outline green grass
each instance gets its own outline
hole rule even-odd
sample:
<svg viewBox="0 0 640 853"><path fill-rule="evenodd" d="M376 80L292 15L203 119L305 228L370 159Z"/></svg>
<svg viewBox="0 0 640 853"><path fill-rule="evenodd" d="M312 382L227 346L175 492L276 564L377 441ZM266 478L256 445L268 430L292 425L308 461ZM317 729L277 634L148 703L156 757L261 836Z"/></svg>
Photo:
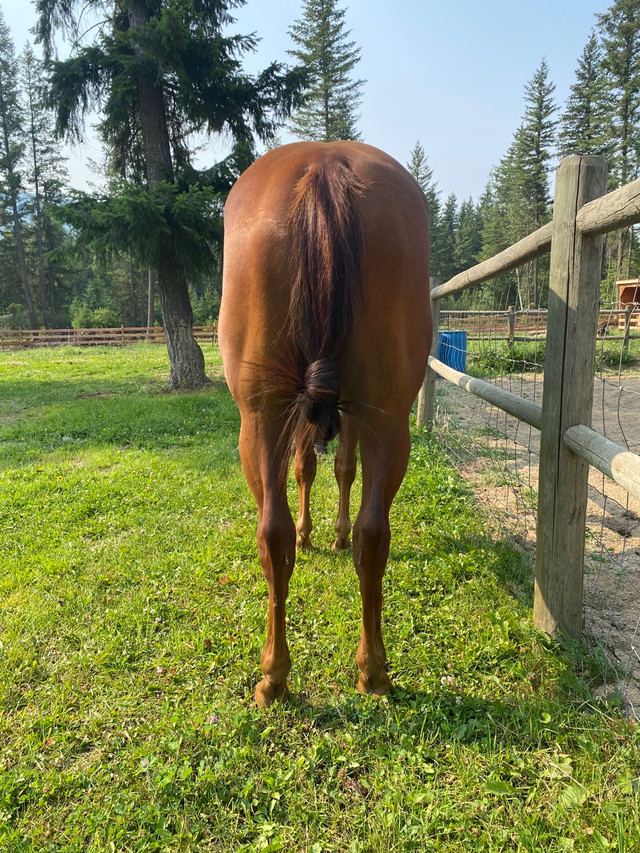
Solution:
<svg viewBox="0 0 640 853"><path fill-rule="evenodd" d="M0 353L0 851L32 851L311 851L630 851L639 850L640 746L637 729L623 719L615 703L598 702L590 691L599 678L596 664L578 647L549 640L531 627L531 569L507 541L491 541L468 489L432 439L416 433L410 470L392 511L392 555L385 580L384 632L395 690L379 703L355 694L359 609L357 584L350 558L329 553L336 499L330 458L322 461L314 494L315 552L298 560L288 604L292 702L263 712L252 703L265 627L266 591L256 554L254 508L240 471L237 449L238 415L222 381L217 350L204 351L214 391L170 396L163 393L168 364L162 347Z"/></svg>
<svg viewBox="0 0 640 853"><path fill-rule="evenodd" d="M494 340L487 342L471 341L469 347L467 369L469 374L480 378L543 371L546 354L546 341L517 342L510 349L506 341ZM594 371L628 371L637 372L640 361L640 342L634 340L630 341L627 349L623 350L621 339L612 340L606 337L597 340Z"/></svg>
<svg viewBox="0 0 640 853"><path fill-rule="evenodd" d="M605 339L603 343L599 341L596 348L595 367L596 372L608 369L618 372L632 368L637 367L638 363L638 346L636 341L631 341L626 349L623 349L621 342L614 341L610 342Z"/></svg>
<svg viewBox="0 0 640 853"><path fill-rule="evenodd" d="M474 341L470 345L467 371L470 375L480 377L499 376L517 373L537 372L544 365L546 345L545 340L539 340L526 343L517 342L510 348L506 341L494 340L488 342L480 341Z"/></svg>

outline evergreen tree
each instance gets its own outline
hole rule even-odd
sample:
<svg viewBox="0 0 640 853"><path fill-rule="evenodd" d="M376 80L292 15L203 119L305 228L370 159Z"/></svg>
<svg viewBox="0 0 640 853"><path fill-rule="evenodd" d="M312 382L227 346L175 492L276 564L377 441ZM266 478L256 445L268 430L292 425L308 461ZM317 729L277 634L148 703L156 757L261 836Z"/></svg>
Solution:
<svg viewBox="0 0 640 853"><path fill-rule="evenodd" d="M511 242L509 235L512 229L508 220L508 215L510 210L507 186L501 182L499 169L494 169L478 204L480 228L480 248L478 252L478 262L487 259L507 248ZM483 284L473 304L491 310L502 309L506 306L517 304L517 276L513 273L509 273Z"/></svg>
<svg viewBox="0 0 640 853"><path fill-rule="evenodd" d="M599 32L602 38L604 57L603 63L612 92L612 119L614 134L614 155L612 164L618 185L624 185L634 177L637 171L640 144L640 0L616 0L606 13L597 15Z"/></svg>
<svg viewBox="0 0 640 853"><path fill-rule="evenodd" d="M538 228L548 217L550 199L549 194L549 180L557 123L554 117L557 109L553 96L555 85L549 81L549 69L544 57L540 66L525 87L525 111L522 125L516 135L516 147L517 165L524 178L523 189L531 210L534 228Z"/></svg>
<svg viewBox="0 0 640 853"><path fill-rule="evenodd" d="M0 196L11 226L24 298L31 328L35 330L39 326L29 280L24 243L21 198L23 187L20 168L25 146L24 131L24 118L19 100L18 87L18 64L15 54L14 43L0 9Z"/></svg>
<svg viewBox="0 0 640 853"><path fill-rule="evenodd" d="M458 205L456 195L452 192L446 200L441 213L439 235L441 243L441 250L439 254L439 275L444 283L458 272L455 255L455 237L458 224Z"/></svg>
<svg viewBox="0 0 640 853"><path fill-rule="evenodd" d="M58 131L81 139L85 114L96 102L104 111L99 130L108 147L111 168L122 178L131 179L118 198L77 199L74 224L93 233L97 241L133 255L141 266L155 268L171 367L170 388L201 387L206 381L203 355L193 336L187 276L213 263L212 245L220 236L221 193L193 169L189 139L194 133L227 131L239 143L270 139L298 101L301 76L274 63L254 78L242 72L240 57L257 44L253 36L226 36L223 29L234 21L229 11L244 4L244 0L62 0L36 0L39 13L38 34L50 59L56 31L77 36L80 20L87 7L103 20L88 30L94 42L85 45L75 36L70 57L63 61L50 60L52 97L56 104Z"/></svg>
<svg viewBox="0 0 640 853"><path fill-rule="evenodd" d="M427 157L421 142L417 141L410 154L410 159L406 167L419 184L428 202L430 214L430 271L432 276L440 277L440 257L442 253L442 241L440 233L440 192L433 177L433 169L429 166Z"/></svg>
<svg viewBox="0 0 640 853"><path fill-rule="evenodd" d="M348 40L351 31L345 30L345 9L340 8L337 0L304 0L301 18L290 27L289 33L296 47L288 52L304 67L308 75L305 91L305 103L294 115L291 125L292 132L301 139L325 141L360 138L357 126L358 112L364 80L354 80L351 75L360 58L360 50L353 41Z"/></svg>
<svg viewBox="0 0 640 853"><path fill-rule="evenodd" d="M536 230L550 218L549 178L556 125L554 115L556 108L553 98L554 85L549 82L547 62L543 59L532 79L526 84L524 93L525 109L522 121L505 156L493 171L487 199L495 209L484 211L485 227L482 256L488 257L495 253L494 246L499 243L502 249L516 242ZM509 289L511 281L516 283L517 299L520 309L538 307L545 302L547 281L540 282L540 265L536 259L524 269L515 270L514 277L503 278L503 286ZM546 271L544 263L541 268Z"/></svg>
<svg viewBox="0 0 640 853"><path fill-rule="evenodd" d="M602 39L604 58L603 63L612 96L610 118L613 135L610 165L609 184L614 187L624 185L637 176L640 161L640 0L616 0L605 14L598 14L598 29ZM617 232L617 258L614 278L629 277L634 247L634 228L630 227ZM607 241L608 245L612 243L613 234Z"/></svg>
<svg viewBox="0 0 640 853"><path fill-rule="evenodd" d="M45 101L45 83L42 65L28 43L21 57L21 76L26 136L24 182L29 194L27 207L35 236L35 252L41 308L46 327L56 327L55 282L55 265L50 254L56 246L54 239L56 232L48 212L48 206L60 203L67 175L64 159L60 155L53 130L53 116Z"/></svg>
<svg viewBox="0 0 640 853"><path fill-rule="evenodd" d="M560 158L579 154L604 156L608 160L611 154L610 118L613 106L607 79L603 69L603 52L595 32L592 32L579 60L575 75L576 79L571 87L565 108L560 120L560 130L558 136L558 153Z"/></svg>
<svg viewBox="0 0 640 853"><path fill-rule="evenodd" d="M458 213L454 242L454 258L456 269L456 273L475 265L478 261L478 256L481 249L481 211L474 204L471 197L461 203Z"/></svg>

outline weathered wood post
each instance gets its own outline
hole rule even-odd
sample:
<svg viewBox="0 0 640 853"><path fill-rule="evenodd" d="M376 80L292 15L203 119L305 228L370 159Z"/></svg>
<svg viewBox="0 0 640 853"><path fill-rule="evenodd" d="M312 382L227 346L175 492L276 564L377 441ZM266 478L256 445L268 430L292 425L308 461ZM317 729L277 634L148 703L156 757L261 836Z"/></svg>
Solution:
<svg viewBox="0 0 640 853"><path fill-rule="evenodd" d="M584 204L604 194L606 187L606 163L601 157L581 156L565 158L557 170L551 250L548 321L542 411L535 581L534 618L535 625L553 635L562 630L575 638L581 635L586 502L587 498L588 464L563 444L563 435L567 428L579 424L591 425L594 363L598 318L600 277L603 240L601 236L583 236L577 228L576 214Z"/></svg>
<svg viewBox="0 0 640 853"><path fill-rule="evenodd" d="M428 367L419 393L417 407L417 426L431 425L434 419L435 407L435 392L436 374ZM431 299L431 305L433 334L430 355L435 357L437 353L440 301ZM434 289L440 282L436 277L430 277L430 290Z"/></svg>
<svg viewBox="0 0 640 853"><path fill-rule="evenodd" d="M624 329L622 347L622 353L626 353L628 349L629 343L632 313L635 307L635 303L631 303L626 306L624 320Z"/></svg>
<svg viewBox="0 0 640 853"><path fill-rule="evenodd" d="M515 336L515 325L516 321L515 306L511 305L508 308L507 320L508 336L508 343L509 349L513 349Z"/></svg>

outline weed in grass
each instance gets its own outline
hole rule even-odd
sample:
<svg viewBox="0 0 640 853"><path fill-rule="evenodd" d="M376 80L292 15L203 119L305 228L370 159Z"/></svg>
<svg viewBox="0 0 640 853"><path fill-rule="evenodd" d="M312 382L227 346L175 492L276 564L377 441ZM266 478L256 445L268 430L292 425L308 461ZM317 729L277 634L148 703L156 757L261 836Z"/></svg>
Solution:
<svg viewBox="0 0 640 853"><path fill-rule="evenodd" d="M337 494L330 460L321 461L313 501L316 551L298 560L289 598L288 627L293 662L291 703L260 713L251 702L265 630L266 594L255 547L255 512L238 464L236 411L226 390L174 396L161 393L168 369L163 349L143 346L118 350L38 351L0 356L0 850L15 851L300 851L590 851L639 849L640 752L637 729L620 718L618 709L595 701L589 688L600 676L599 665L582 647L549 639L532 629L530 607L531 570L524 556L489 536L469 490L430 437L416 434L408 475L392 510L392 552L385 581L384 630L395 689L380 703L355 694L359 604L356 576L348 556L329 553ZM218 354L206 350L208 375L220 375Z"/></svg>

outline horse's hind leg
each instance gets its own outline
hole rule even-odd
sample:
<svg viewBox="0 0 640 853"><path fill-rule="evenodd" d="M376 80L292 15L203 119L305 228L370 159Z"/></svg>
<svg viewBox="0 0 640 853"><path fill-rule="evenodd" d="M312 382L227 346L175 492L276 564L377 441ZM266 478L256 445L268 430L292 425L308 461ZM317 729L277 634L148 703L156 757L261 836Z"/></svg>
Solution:
<svg viewBox="0 0 640 853"><path fill-rule="evenodd" d="M310 491L316 476L317 464L316 456L311 438L296 439L294 471L299 490L299 509L296 527L297 534L296 547L303 549L311 549L312 545L311 541L312 521L310 513Z"/></svg>
<svg viewBox="0 0 640 853"><path fill-rule="evenodd" d="M404 423L394 429L387 428L383 434L380 424L373 434L362 433L360 444L363 479L363 492L362 503L354 527L354 561L359 580L362 606L362 632L356 659L361 674L358 685L359 692L380 696L388 692L391 682L385 670L386 657L381 628L382 582L388 558L390 541L389 512L391 504L405 474L409 455L410 441L408 425Z"/></svg>
<svg viewBox="0 0 640 853"><path fill-rule="evenodd" d="M335 459L334 469L339 491L339 504L338 513L335 525L336 537L332 550L336 553L349 549L351 528L350 515L350 493L356 474L356 451L358 439L354 419L345 414L342 419L342 425L339 445Z"/></svg>
<svg viewBox="0 0 640 853"><path fill-rule="evenodd" d="M263 678L256 688L255 699L259 706L265 707L280 699L286 699L288 694L287 677L291 666L285 628L285 608L289 582L295 562L295 528L287 502L286 489L288 448L281 440L280 423L253 415L243 416L240 434L240 453L245 476L256 501L259 516L257 536L259 555L263 573L269 588L269 602L266 640L261 658Z"/></svg>

